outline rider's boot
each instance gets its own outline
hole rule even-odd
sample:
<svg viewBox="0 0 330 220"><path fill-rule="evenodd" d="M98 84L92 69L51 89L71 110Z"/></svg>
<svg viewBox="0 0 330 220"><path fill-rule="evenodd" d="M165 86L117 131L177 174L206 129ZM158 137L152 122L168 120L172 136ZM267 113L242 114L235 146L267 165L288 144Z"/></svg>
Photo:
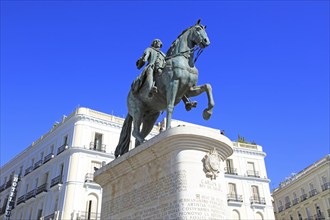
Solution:
<svg viewBox="0 0 330 220"><path fill-rule="evenodd" d="M190 111L192 108L196 108L197 104L197 101L190 101L185 103L185 107L186 111Z"/></svg>
<svg viewBox="0 0 330 220"><path fill-rule="evenodd" d="M149 94L149 97L151 97L155 94L158 93L158 89L155 85L155 83L154 81L151 89L151 90Z"/></svg>

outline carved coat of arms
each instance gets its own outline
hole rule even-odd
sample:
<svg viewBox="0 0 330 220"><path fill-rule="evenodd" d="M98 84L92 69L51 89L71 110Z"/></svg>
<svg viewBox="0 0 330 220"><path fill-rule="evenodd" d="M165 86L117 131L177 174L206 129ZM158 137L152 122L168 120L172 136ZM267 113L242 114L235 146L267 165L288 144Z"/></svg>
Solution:
<svg viewBox="0 0 330 220"><path fill-rule="evenodd" d="M215 148L212 150L206 155L205 156L203 160L204 161L204 165L206 176L212 178L210 179L215 179L220 171L220 166L221 158L219 154Z"/></svg>

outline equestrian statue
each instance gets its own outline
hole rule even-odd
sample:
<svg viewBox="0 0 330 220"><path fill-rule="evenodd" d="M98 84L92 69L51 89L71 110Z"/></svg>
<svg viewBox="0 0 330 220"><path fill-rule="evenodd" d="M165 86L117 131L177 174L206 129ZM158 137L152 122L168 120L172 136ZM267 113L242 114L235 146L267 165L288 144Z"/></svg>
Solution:
<svg viewBox="0 0 330 220"><path fill-rule="evenodd" d="M189 97L197 96L204 92L207 92L208 101L208 105L203 112L203 119L208 120L212 114L214 103L211 84L196 85L198 80L198 71L194 64L201 53L210 43L209 39L206 32L206 26L201 25L199 19L196 24L184 30L172 44L166 54L166 57L160 49L163 45L159 39L155 39L152 43L151 47L147 48L142 56L136 63L138 70L146 64L145 68L139 76L133 82L127 98L128 113L125 119L121 132L119 142L115 151L115 158L129 151L130 138L133 124L133 130L132 135L136 138L135 145L136 147L145 141L146 136L150 133L161 112L166 110L166 129L170 129L174 107L182 100L185 104L186 109L189 110L193 107L196 107L196 102L189 101ZM197 56L194 55L197 50Z"/></svg>

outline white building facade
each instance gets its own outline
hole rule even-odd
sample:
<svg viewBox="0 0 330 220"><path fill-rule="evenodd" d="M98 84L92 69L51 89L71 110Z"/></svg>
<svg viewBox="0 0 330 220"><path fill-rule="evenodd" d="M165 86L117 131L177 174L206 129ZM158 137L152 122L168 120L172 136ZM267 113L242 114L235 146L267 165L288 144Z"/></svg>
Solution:
<svg viewBox="0 0 330 220"><path fill-rule="evenodd" d="M272 194L274 201L275 217L279 220L290 220L294 219L303 220L317 220L330 219L330 155L327 155L316 162L298 173L293 175L285 181L281 183L279 187L274 190Z"/></svg>
<svg viewBox="0 0 330 220"><path fill-rule="evenodd" d="M54 219L100 219L102 196L102 188L93 181L93 174L95 170L108 163L114 159L114 151L117 144L124 119L85 108L79 108L71 114L58 123L47 133L34 142L25 150L3 166L0 171L0 219L10 212L10 219L41 219L45 220ZM234 152L223 165L226 181L223 186L227 191L228 219L274 219L274 216L269 186L264 160L265 154L260 146L253 144L234 142ZM15 175L19 176L14 198L11 197L12 186ZM199 126L185 122L174 121L172 126ZM155 126L148 139L157 135L163 126ZM132 138L131 149L134 143ZM215 129L204 127L206 129Z"/></svg>

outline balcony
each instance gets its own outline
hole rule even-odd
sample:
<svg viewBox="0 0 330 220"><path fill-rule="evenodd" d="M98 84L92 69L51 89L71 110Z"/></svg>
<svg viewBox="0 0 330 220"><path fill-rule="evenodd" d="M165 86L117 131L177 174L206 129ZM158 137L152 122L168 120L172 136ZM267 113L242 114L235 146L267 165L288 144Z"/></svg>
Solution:
<svg viewBox="0 0 330 220"><path fill-rule="evenodd" d="M307 194L302 194L300 198L300 200L301 202L307 199L308 198Z"/></svg>
<svg viewBox="0 0 330 220"><path fill-rule="evenodd" d="M314 189L309 192L309 196L312 197L318 194L318 191L315 189Z"/></svg>
<svg viewBox="0 0 330 220"><path fill-rule="evenodd" d="M326 182L328 183L324 183L321 187L323 192L324 191L330 189L330 182Z"/></svg>
<svg viewBox="0 0 330 220"><path fill-rule="evenodd" d="M291 207L291 202L287 202L285 205L285 209L287 209Z"/></svg>
<svg viewBox="0 0 330 220"><path fill-rule="evenodd" d="M224 169L225 173L225 174L238 175L237 170L236 168L225 167Z"/></svg>
<svg viewBox="0 0 330 220"><path fill-rule="evenodd" d="M265 198L263 197L252 196L250 199L251 204L255 204L266 205Z"/></svg>
<svg viewBox="0 0 330 220"><path fill-rule="evenodd" d="M30 199L31 198L35 198L36 194L36 189L34 189L32 190L26 194L26 201Z"/></svg>
<svg viewBox="0 0 330 220"><path fill-rule="evenodd" d="M230 202L230 201L237 202L243 202L242 195L234 194L227 194L227 201Z"/></svg>
<svg viewBox="0 0 330 220"><path fill-rule="evenodd" d="M278 209L278 213L282 212L283 210L284 212L284 207L283 206L279 206Z"/></svg>
<svg viewBox="0 0 330 220"><path fill-rule="evenodd" d="M247 176L251 177L255 177L260 178L259 172L254 170L247 170Z"/></svg>
<svg viewBox="0 0 330 220"><path fill-rule="evenodd" d="M24 195L20 197L17 199L17 206L20 204L25 202L26 200L26 196Z"/></svg>
<svg viewBox="0 0 330 220"><path fill-rule="evenodd" d="M31 166L25 170L25 172L24 176L28 175L33 169L33 167Z"/></svg>
<svg viewBox="0 0 330 220"><path fill-rule="evenodd" d="M94 142L90 142L90 144L89 149L91 150L103 152L106 152L106 145L104 144L98 144Z"/></svg>
<svg viewBox="0 0 330 220"><path fill-rule="evenodd" d="M294 198L296 199L292 200L292 204L293 206L299 203L299 198Z"/></svg>
<svg viewBox="0 0 330 220"><path fill-rule="evenodd" d="M90 212L79 211L77 214L78 219L85 220L93 219L94 220L100 220L101 218L101 217L100 213Z"/></svg>
<svg viewBox="0 0 330 220"><path fill-rule="evenodd" d="M67 149L68 149L68 148L67 144L63 144L62 146L58 148L57 153L57 155L61 154L63 152Z"/></svg>
<svg viewBox="0 0 330 220"><path fill-rule="evenodd" d="M94 177L94 174L92 173L87 173L85 176L85 182L93 182L94 180L93 181Z"/></svg>
<svg viewBox="0 0 330 220"><path fill-rule="evenodd" d="M54 154L52 153L48 154L48 155L44 157L44 161L43 162L44 164L48 162L49 161L54 158Z"/></svg>
<svg viewBox="0 0 330 220"><path fill-rule="evenodd" d="M51 183L50 188L51 188L56 185L58 184L62 184L63 183L62 180L62 175L60 175L56 177L51 180Z"/></svg>
<svg viewBox="0 0 330 220"><path fill-rule="evenodd" d="M39 167L43 164L42 159L40 160L34 164L34 166L33 170L37 169Z"/></svg>
<svg viewBox="0 0 330 220"><path fill-rule="evenodd" d="M37 193L37 195L43 192L47 192L47 183L40 185L37 189L36 195Z"/></svg>

